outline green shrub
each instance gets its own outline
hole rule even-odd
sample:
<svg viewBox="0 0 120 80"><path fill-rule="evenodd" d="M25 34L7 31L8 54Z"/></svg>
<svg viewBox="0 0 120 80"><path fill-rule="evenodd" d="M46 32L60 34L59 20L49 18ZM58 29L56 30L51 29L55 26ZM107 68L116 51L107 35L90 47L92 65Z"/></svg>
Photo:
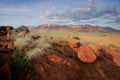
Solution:
<svg viewBox="0 0 120 80"><path fill-rule="evenodd" d="M76 36L74 36L73 39L80 40L80 38Z"/></svg>
<svg viewBox="0 0 120 80"><path fill-rule="evenodd" d="M20 49L14 48L14 50L12 56L12 60L13 58L12 62L11 67L14 71L14 79L12 80L18 80L19 74L21 74L27 65L27 61L24 57L24 56L20 54L22 52L18 50Z"/></svg>
<svg viewBox="0 0 120 80"><path fill-rule="evenodd" d="M16 32L19 32L17 33L24 31L29 32L29 31L28 27L27 27L23 25L21 26L17 28L16 27Z"/></svg>
<svg viewBox="0 0 120 80"><path fill-rule="evenodd" d="M120 48L114 45L115 44L111 44L109 45L111 48L120 49Z"/></svg>
<svg viewBox="0 0 120 80"><path fill-rule="evenodd" d="M17 69L15 70L19 71L23 70L27 63L27 60L22 56L15 54L13 56L13 66Z"/></svg>

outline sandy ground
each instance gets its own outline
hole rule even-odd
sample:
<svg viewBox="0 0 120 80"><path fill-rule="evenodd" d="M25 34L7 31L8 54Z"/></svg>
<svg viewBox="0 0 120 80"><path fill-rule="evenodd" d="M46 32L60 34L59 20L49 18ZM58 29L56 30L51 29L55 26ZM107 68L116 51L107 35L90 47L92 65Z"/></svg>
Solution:
<svg viewBox="0 0 120 80"><path fill-rule="evenodd" d="M80 38L81 43L87 43L85 42L90 43L97 44L98 45L111 47L115 48L120 49L120 36L118 35L113 35L101 36L89 35L64 35L61 34L57 35L51 35L57 38L59 38L67 41L68 40L73 40L73 37L75 36Z"/></svg>

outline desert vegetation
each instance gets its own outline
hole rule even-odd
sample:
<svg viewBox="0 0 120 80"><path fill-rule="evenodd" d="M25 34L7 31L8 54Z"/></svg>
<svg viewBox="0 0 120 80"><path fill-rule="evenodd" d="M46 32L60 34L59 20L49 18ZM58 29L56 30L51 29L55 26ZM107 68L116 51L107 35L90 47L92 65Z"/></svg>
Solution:
<svg viewBox="0 0 120 80"><path fill-rule="evenodd" d="M73 36L73 39L80 40L80 38L75 36Z"/></svg>
<svg viewBox="0 0 120 80"><path fill-rule="evenodd" d="M48 39L41 38L40 35L35 34L37 33L28 33L27 35L23 37L22 35L22 37L18 37L15 41L14 46L16 51L17 50L21 55L23 53L25 57L25 58L30 59L34 56L38 56L42 54L42 52L43 54L46 49L51 47L51 45ZM24 52L21 52L22 51Z"/></svg>
<svg viewBox="0 0 120 80"><path fill-rule="evenodd" d="M120 55L120 51L118 47L116 47L116 44L109 44L109 46L104 45L104 46L98 44L98 42L93 39L92 38L93 42L89 40L89 37L97 37L105 39L107 37L117 36L120 34L118 33L112 33L90 32L81 32L63 31L47 30L34 31L30 31L26 26L22 26L12 30L11 35L11 37L9 41L13 43L11 48L7 51L11 54L7 54L6 50L7 50L7 46L4 51L1 49L0 51L5 53L1 54L0 53L1 60L4 60L4 62L0 62L2 65L2 67L0 67L0 74L6 74L4 76L6 77L3 77L0 75L0 79L3 80L78 80L82 79L83 80L97 80L95 79L101 80L105 79L114 80L118 80L120 77L120 72L119 74L120 66L119 60ZM5 73L4 69L8 70ZM9 62L5 60L9 60L11 62ZM5 39L7 38L4 35ZM103 71L102 73L100 72Z"/></svg>

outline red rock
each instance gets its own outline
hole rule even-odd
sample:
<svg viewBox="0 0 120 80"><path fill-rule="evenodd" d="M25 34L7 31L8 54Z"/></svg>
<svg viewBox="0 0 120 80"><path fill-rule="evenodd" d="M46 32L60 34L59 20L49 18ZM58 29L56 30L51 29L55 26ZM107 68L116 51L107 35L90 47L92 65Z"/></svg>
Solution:
<svg viewBox="0 0 120 80"><path fill-rule="evenodd" d="M93 48L90 44L85 44L81 46L78 51L78 57L82 62L87 63L93 63L97 58L96 54L95 56L96 52L95 54L96 50L97 49Z"/></svg>
<svg viewBox="0 0 120 80"><path fill-rule="evenodd" d="M111 55L113 59L113 61L116 65L120 66L120 50L116 50L109 48L104 48L104 49L106 53Z"/></svg>
<svg viewBox="0 0 120 80"><path fill-rule="evenodd" d="M5 42L0 42L0 47L8 49L13 49L13 42L7 42L3 41Z"/></svg>
<svg viewBox="0 0 120 80"><path fill-rule="evenodd" d="M8 48L9 49L13 49L13 42L12 42L8 43L7 49Z"/></svg>
<svg viewBox="0 0 120 80"><path fill-rule="evenodd" d="M0 80L11 80L11 71L8 63L4 64L1 68L0 66Z"/></svg>
<svg viewBox="0 0 120 80"><path fill-rule="evenodd" d="M0 26L0 36L6 35L7 34L6 27L4 26Z"/></svg>
<svg viewBox="0 0 120 80"><path fill-rule="evenodd" d="M69 67L70 68L76 68L77 70L78 65L75 61L67 58L65 57L67 56L61 55L57 52L52 50L50 50L46 53L49 54L47 56L49 60L53 62L61 65L65 65Z"/></svg>
<svg viewBox="0 0 120 80"><path fill-rule="evenodd" d="M11 72L9 64L11 63L11 57L8 55L4 53L0 53L0 80L10 80L11 76Z"/></svg>
<svg viewBox="0 0 120 80"><path fill-rule="evenodd" d="M57 52L52 52L53 54L52 55L48 55L48 58L52 61L56 63L62 64L61 63L63 59L64 58L62 58L57 54L55 53Z"/></svg>
<svg viewBox="0 0 120 80"><path fill-rule="evenodd" d="M0 26L0 36L5 37L6 37L6 40L10 40L10 34L13 28L14 27L8 26Z"/></svg>
<svg viewBox="0 0 120 80"><path fill-rule="evenodd" d="M68 43L67 41L63 41L61 42L56 42L53 43L52 42L53 46L57 46L61 47L69 44Z"/></svg>
<svg viewBox="0 0 120 80"><path fill-rule="evenodd" d="M94 55L97 59L97 55L99 57L100 55L98 54L103 53L102 58L99 58L94 62L96 63L89 64L85 64L76 57L74 56L66 56L65 52L67 52L68 51L64 51L67 49L66 44L63 45L59 44L60 45L59 47L57 43L56 45L58 46L53 45L56 49L51 50L47 50L44 54L38 57L36 57L31 61L33 62L28 64L30 64L32 68L31 68L33 72L30 73L28 72L30 71L23 72L24 74L23 73L24 79L21 74L20 79L21 77L23 78L18 80L22 80L55 80L119 80L120 78L120 67L115 64L112 59L114 56L112 57L110 54L110 53L105 53L108 51L106 51L102 48L99 53L99 47L95 46L96 45L86 44L82 45L79 49L80 51L82 48L82 52L88 54L88 58L90 55L89 61L87 63L92 59L94 58ZM32 76L33 78L28 78L28 76ZM70 48L67 50L72 50L72 48ZM60 50L63 51L64 52L60 52ZM63 49L65 48L65 50L61 50L62 49ZM110 49L108 52L110 51L111 52ZM26 76L24 75L27 74ZM91 57L92 54L92 58ZM30 74L32 73L32 75ZM85 59L86 61L86 58Z"/></svg>
<svg viewBox="0 0 120 80"><path fill-rule="evenodd" d="M33 60L34 61L36 62L33 62L34 68L36 72L36 74L37 72L40 77L41 75L41 80L79 80L79 74L77 74L77 72L80 68L79 69L79 64L74 60L68 58L53 50L48 50L48 51L44 53L46 54L37 59Z"/></svg>
<svg viewBox="0 0 120 80"><path fill-rule="evenodd" d="M75 51L69 46L67 41L65 41L61 42L53 43L53 45L55 49L56 50L60 52L62 53L60 54L62 54L67 57L67 56L71 57L69 56L73 57L77 57L77 55Z"/></svg>
<svg viewBox="0 0 120 80"><path fill-rule="evenodd" d="M7 32L8 32L14 28L11 26L6 26L6 28Z"/></svg>
<svg viewBox="0 0 120 80"><path fill-rule="evenodd" d="M9 41L11 37L10 36L10 32L8 32L6 36L6 40L8 40Z"/></svg>
<svg viewBox="0 0 120 80"><path fill-rule="evenodd" d="M68 41L68 43L71 48L79 48L80 46L80 41L76 40L72 40Z"/></svg>
<svg viewBox="0 0 120 80"><path fill-rule="evenodd" d="M10 38L11 34L11 30L14 28L11 26L6 26L7 35L6 36L6 40L10 40L11 36Z"/></svg>
<svg viewBox="0 0 120 80"><path fill-rule="evenodd" d="M2 65L6 63L11 63L11 56L7 54L4 53L0 53L0 65Z"/></svg>

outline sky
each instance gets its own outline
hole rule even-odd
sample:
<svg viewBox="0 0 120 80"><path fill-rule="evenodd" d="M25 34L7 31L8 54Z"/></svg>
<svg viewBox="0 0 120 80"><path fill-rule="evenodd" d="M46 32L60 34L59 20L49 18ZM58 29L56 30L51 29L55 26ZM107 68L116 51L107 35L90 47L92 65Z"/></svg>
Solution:
<svg viewBox="0 0 120 80"><path fill-rule="evenodd" d="M43 24L59 24L63 25L74 24L88 24L97 26L110 27L120 30L120 0L0 0L0 25L10 25L16 27L18 27L22 25L31 26L37 26Z"/></svg>

